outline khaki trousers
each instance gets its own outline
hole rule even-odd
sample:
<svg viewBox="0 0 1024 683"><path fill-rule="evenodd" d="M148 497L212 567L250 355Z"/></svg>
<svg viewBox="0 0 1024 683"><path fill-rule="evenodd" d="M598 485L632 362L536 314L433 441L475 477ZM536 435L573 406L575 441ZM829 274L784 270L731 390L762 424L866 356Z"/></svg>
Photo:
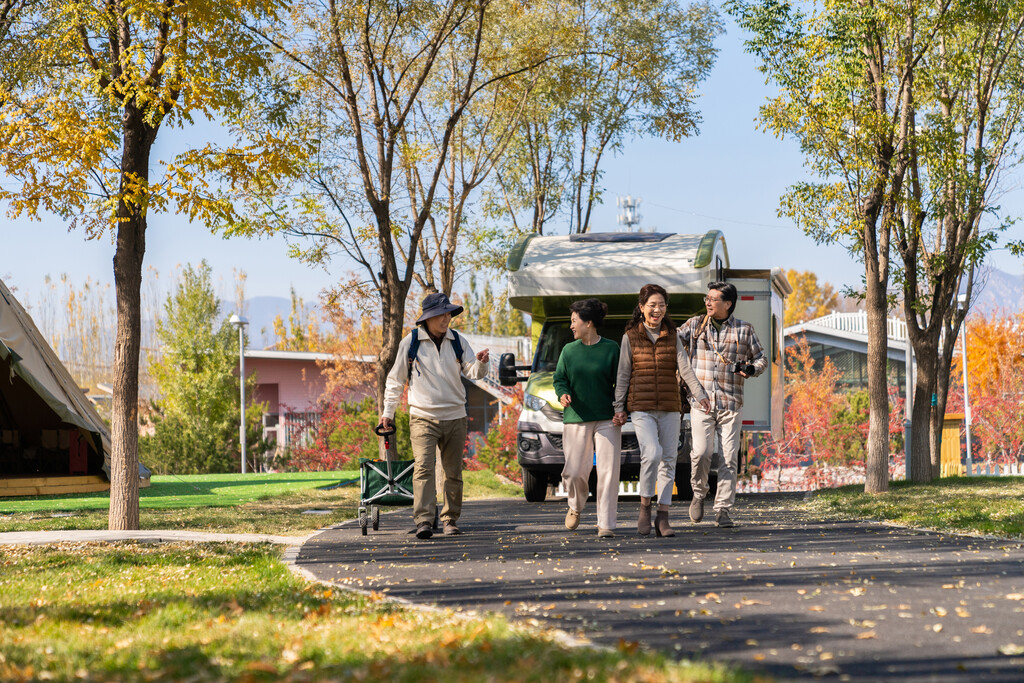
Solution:
<svg viewBox="0 0 1024 683"><path fill-rule="evenodd" d="M599 529L616 529L617 505L621 458L621 429L609 420L579 423L565 424L563 430L563 445L565 460L562 476L564 486L568 494L568 506L581 514L588 498L588 481L596 456L597 476L596 504Z"/></svg>
<svg viewBox="0 0 1024 683"><path fill-rule="evenodd" d="M467 417L440 421L414 416L410 416L410 436L414 459L413 484L414 503L413 508L414 520L417 525L424 522L433 523L437 498L437 484L435 480L435 462L439 458L444 477L443 490L443 506L440 516L441 520L455 523L460 518L463 495L463 481L462 477L463 459L467 433Z"/></svg>
<svg viewBox="0 0 1024 683"><path fill-rule="evenodd" d="M661 505L671 505L678 453L678 446L680 431L680 412L656 411L632 411L630 415L641 451L641 466L638 490L642 498L654 498L656 486L658 497L657 503Z"/></svg>
<svg viewBox="0 0 1024 683"><path fill-rule="evenodd" d="M718 487L713 510L717 512L722 509L731 509L735 503L739 446L740 446L741 412L714 408L710 413L705 413L697 407L691 411L691 431L693 447L691 458L691 483L695 498L704 498L708 492L708 477L717 433L723 457L718 470Z"/></svg>

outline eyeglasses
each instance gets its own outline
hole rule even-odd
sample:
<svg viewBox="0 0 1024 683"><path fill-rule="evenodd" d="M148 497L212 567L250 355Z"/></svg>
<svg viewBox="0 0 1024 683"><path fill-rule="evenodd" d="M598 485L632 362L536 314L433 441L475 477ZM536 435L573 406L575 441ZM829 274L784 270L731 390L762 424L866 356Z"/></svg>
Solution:
<svg viewBox="0 0 1024 683"><path fill-rule="evenodd" d="M648 302L642 307L649 309L665 309L666 305L662 303L656 303Z"/></svg>
<svg viewBox="0 0 1024 683"><path fill-rule="evenodd" d="M706 304L711 303L719 303L725 301L722 299L718 299L712 298L708 296L704 296L704 301Z"/></svg>

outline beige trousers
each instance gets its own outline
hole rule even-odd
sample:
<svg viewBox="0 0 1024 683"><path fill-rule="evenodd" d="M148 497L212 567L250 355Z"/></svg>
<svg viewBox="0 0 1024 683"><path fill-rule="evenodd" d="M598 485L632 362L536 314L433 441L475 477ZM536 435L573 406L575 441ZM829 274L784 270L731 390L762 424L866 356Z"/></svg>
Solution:
<svg viewBox="0 0 1024 683"><path fill-rule="evenodd" d="M733 508L736 496L737 464L742 421L740 412L714 408L710 413L705 413L697 407L691 411L692 456L691 483L695 497L704 498L708 492L708 477L717 433L723 457L718 470L718 481L716 498L714 502L714 511Z"/></svg>
<svg viewBox="0 0 1024 683"><path fill-rule="evenodd" d="M410 438L414 456L413 487L414 501L413 508L414 520L417 525L424 522L433 523L437 498L437 484L435 480L435 463L439 458L443 472L443 506L440 516L442 521L447 520L454 524L460 518L463 495L463 481L462 477L463 459L467 433L467 418L437 421L415 416L410 416Z"/></svg>
<svg viewBox="0 0 1024 683"><path fill-rule="evenodd" d="M609 420L579 423L565 424L563 430L563 445L565 460L562 475L563 483L568 495L568 504L571 509L582 513L588 497L588 480L596 458L597 476L596 504L599 529L616 529L617 501L620 475L621 453L621 429Z"/></svg>

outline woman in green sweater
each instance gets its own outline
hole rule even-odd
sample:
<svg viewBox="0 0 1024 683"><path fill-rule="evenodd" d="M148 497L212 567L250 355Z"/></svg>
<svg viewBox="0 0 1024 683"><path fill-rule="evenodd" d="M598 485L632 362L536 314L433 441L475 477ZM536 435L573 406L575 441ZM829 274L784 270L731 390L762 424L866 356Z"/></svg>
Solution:
<svg viewBox="0 0 1024 683"><path fill-rule="evenodd" d="M619 347L614 341L600 336L597 331L607 312L607 306L594 297L571 304L571 327L575 340L564 347L559 357L553 380L563 410L563 448L565 459L562 476L564 486L568 494L568 508L565 524L569 530L576 529L588 495L588 479L596 458L597 476L596 499L599 537L613 537L615 528L621 452L621 424L616 420L613 405L615 383L619 357Z"/></svg>

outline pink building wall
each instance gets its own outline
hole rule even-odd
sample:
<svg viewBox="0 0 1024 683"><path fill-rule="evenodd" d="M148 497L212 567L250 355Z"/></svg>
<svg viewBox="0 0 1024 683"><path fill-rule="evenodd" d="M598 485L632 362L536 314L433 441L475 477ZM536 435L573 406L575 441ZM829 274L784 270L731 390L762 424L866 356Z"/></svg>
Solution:
<svg viewBox="0 0 1024 683"><path fill-rule="evenodd" d="M256 402L268 402L267 412L274 413L315 411L318 400L326 387L326 379L314 360L290 360L246 357L246 377L256 374L258 385L254 398Z"/></svg>

